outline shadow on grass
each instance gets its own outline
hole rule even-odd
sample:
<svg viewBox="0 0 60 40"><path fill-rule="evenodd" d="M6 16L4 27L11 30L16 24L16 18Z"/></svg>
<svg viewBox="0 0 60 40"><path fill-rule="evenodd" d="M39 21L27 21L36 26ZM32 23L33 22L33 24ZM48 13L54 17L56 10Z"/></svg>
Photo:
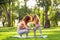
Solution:
<svg viewBox="0 0 60 40"><path fill-rule="evenodd" d="M17 28L15 27L2 27L1 29L0 27L0 32L13 32L17 30Z"/></svg>

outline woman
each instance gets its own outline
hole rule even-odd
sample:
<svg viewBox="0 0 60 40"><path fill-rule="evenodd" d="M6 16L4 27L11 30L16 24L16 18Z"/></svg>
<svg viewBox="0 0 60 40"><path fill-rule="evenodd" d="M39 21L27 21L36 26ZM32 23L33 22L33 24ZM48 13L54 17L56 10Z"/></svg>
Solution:
<svg viewBox="0 0 60 40"><path fill-rule="evenodd" d="M42 37L42 31L40 26L40 22L38 16L37 15L33 15L32 18L33 23L35 24L35 28L33 28L34 30L34 37L36 37L36 30L37 28L40 32L40 33Z"/></svg>
<svg viewBox="0 0 60 40"><path fill-rule="evenodd" d="M28 37L29 28L30 29L32 28L27 27L27 23L31 21L31 17L29 16L25 16L23 20L18 24L18 35L19 33L22 38L22 34L26 34L26 37Z"/></svg>

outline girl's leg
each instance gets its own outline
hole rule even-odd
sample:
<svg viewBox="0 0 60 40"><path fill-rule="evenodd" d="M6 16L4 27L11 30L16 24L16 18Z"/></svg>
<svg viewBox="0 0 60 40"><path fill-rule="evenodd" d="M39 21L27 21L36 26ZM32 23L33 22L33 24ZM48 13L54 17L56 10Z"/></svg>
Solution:
<svg viewBox="0 0 60 40"><path fill-rule="evenodd" d="M42 30L40 26L38 29L40 31L41 37L42 35Z"/></svg>

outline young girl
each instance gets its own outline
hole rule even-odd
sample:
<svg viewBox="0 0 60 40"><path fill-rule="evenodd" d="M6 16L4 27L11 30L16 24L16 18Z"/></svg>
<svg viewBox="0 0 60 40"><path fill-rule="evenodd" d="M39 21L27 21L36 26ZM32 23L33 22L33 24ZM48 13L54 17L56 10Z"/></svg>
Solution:
<svg viewBox="0 0 60 40"><path fill-rule="evenodd" d="M24 18L18 25L18 33L22 38L22 34L26 34L26 37L28 37L29 28L30 29L32 28L27 27L27 23L30 22L31 18L30 16L27 16L25 17Z"/></svg>
<svg viewBox="0 0 60 40"><path fill-rule="evenodd" d="M42 37L42 31L40 26L40 22L38 16L37 15L33 15L32 18L33 23L35 24L35 28L33 28L34 30L34 37L36 37L36 30L37 28L40 32L40 33Z"/></svg>

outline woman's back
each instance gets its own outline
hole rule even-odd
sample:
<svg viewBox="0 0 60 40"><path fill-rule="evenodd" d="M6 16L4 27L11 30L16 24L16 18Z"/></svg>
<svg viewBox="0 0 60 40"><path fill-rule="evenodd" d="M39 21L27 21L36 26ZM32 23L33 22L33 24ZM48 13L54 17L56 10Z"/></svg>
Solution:
<svg viewBox="0 0 60 40"><path fill-rule="evenodd" d="M24 29L25 27L25 23L26 22L22 21L18 24L18 29Z"/></svg>

